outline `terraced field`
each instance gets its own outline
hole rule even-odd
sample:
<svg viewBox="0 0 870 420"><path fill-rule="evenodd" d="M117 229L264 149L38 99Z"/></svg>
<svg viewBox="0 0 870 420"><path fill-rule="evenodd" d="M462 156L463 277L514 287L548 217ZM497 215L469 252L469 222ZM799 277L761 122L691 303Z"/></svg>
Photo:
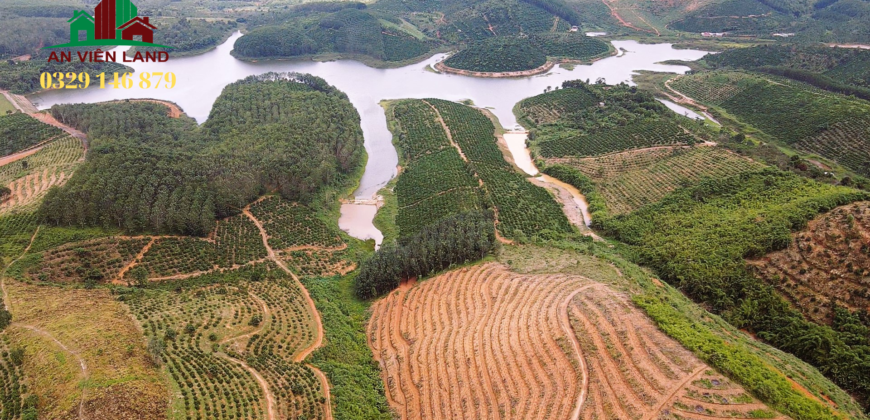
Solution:
<svg viewBox="0 0 870 420"><path fill-rule="evenodd" d="M674 146L623 152L588 158L558 158L545 160L549 164L565 164L578 170L593 180L595 187L603 197L609 212L613 214L623 214L628 213L644 205L658 201L677 188L694 183L702 178L722 178L744 172L761 169L764 165L740 156L718 147L702 146L688 147Z"/></svg>
<svg viewBox="0 0 870 420"><path fill-rule="evenodd" d="M51 141L46 144L22 153L20 158L8 158L9 162L0 166L0 186L5 186L12 190L12 194L0 204L0 215L15 212L35 210L40 200L50 187L63 185L70 177L78 165L84 158L84 148L81 141L68 135Z"/></svg>
<svg viewBox="0 0 870 420"><path fill-rule="evenodd" d="M761 258L750 260L749 264L755 268L756 275L775 287L795 305L806 317L819 323L830 324L834 317L832 302L853 311L870 308L870 288L867 281L870 276L870 203L865 201L839 207L810 221L804 230L794 233L788 248L768 254Z"/></svg>
<svg viewBox="0 0 870 420"><path fill-rule="evenodd" d="M368 327L369 343L381 367L389 403L404 418L443 418L592 419L616 418L625 419L679 418L695 419L761 416L780 418L666 336L622 295L601 284L577 275L551 274L524 275L511 272L501 265L490 263L453 271L415 285L407 284L375 304Z"/></svg>
<svg viewBox="0 0 870 420"><path fill-rule="evenodd" d="M210 286L185 288L180 292L150 291L132 296L127 302L149 338L165 344L164 358L170 374L180 389L183 411L179 414L184 418L216 418L225 419L248 418L325 418L326 409L319 380L308 366L300 363L303 354L315 341L316 325L299 285L272 265L261 265L251 269L244 269L229 275L215 274L200 280Z"/></svg>

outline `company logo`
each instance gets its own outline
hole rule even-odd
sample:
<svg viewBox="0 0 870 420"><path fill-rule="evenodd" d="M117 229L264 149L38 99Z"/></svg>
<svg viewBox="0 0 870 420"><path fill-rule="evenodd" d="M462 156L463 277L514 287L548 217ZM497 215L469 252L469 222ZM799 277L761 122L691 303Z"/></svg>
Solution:
<svg viewBox="0 0 870 420"><path fill-rule="evenodd" d="M131 0L102 0L96 7L93 16L84 11L75 11L73 17L68 20L70 27L70 43L44 47L47 48L61 48L95 46L144 46L149 47L172 48L166 46L153 43L154 32L157 28L149 21L149 17L138 17L138 10Z"/></svg>

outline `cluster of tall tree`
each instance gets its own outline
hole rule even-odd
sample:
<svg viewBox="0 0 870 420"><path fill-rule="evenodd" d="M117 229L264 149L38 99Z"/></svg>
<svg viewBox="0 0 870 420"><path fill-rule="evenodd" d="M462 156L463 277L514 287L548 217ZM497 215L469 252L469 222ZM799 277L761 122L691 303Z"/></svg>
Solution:
<svg viewBox="0 0 870 420"><path fill-rule="evenodd" d="M495 235L494 217L491 210L485 210L462 213L444 218L420 231L415 235L403 238L396 243L384 245L371 257L363 263L356 279L356 293L360 298L369 299L385 294L398 287L402 280L431 274L451 266L481 259L494 250L498 244Z"/></svg>
<svg viewBox="0 0 870 420"><path fill-rule="evenodd" d="M241 57L253 58L288 57L321 53L340 53L365 55L382 61L400 61L425 54L429 49L427 43L401 31L389 31L381 22L380 17L352 3L344 7L328 4L324 7L309 7L303 10L301 15L290 16L285 20L276 23L271 19L253 19L249 25L255 29L236 41L233 53ZM267 22L261 26L254 22ZM323 10L329 13L317 13Z"/></svg>
<svg viewBox="0 0 870 420"><path fill-rule="evenodd" d="M0 61L0 89L7 90L17 94L26 94L41 90L40 79L42 73L89 73L92 84L98 80L98 74L103 73L111 74L116 72L121 73L131 69L121 64L110 62L93 63L89 62L82 62L76 58L71 62L60 63L56 62L48 62L49 50L41 50L32 52L32 59L25 61L15 61L10 59ZM62 49L60 50L50 50L58 53L72 51L72 57L76 56L76 49ZM24 54L28 52L21 50L16 53ZM2 44L2 34L0 34L0 44Z"/></svg>
<svg viewBox="0 0 870 420"><path fill-rule="evenodd" d="M81 225L116 227L132 232L144 231L204 235L213 229L215 219L237 214L243 206L266 191L276 191L288 199L305 203L315 198L326 189L339 185L362 163L363 141L358 114L345 95L318 78L308 75L272 73L260 76L253 76L228 86L215 103L209 120L201 127L189 118L168 118L166 106L145 102L125 102L89 105L57 105L50 110L57 119L86 132L92 144L87 161L63 187L50 189L38 213L44 222L59 225Z"/></svg>

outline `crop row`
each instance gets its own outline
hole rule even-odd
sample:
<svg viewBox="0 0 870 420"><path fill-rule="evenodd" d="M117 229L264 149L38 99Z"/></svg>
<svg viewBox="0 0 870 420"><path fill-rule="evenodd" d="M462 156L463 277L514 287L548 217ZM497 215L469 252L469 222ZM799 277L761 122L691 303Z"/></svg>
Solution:
<svg viewBox="0 0 870 420"><path fill-rule="evenodd" d="M23 159L0 166L0 186L7 185L16 179L20 178L32 171L49 167L68 168L79 161L84 157L84 149L80 140L69 136L53 141L45 146L37 152Z"/></svg>
<svg viewBox="0 0 870 420"><path fill-rule="evenodd" d="M838 122L815 136L797 141L796 146L800 149L823 156L836 161L853 170L865 176L870 176L870 118L862 117Z"/></svg>
<svg viewBox="0 0 870 420"><path fill-rule="evenodd" d="M269 236L268 240L271 247L275 249L284 249L303 246L324 247L340 247L343 242L336 228L330 226L317 218L311 209L297 203L287 201L277 196L270 196L250 207L251 212L262 224Z"/></svg>
<svg viewBox="0 0 870 420"><path fill-rule="evenodd" d="M425 199L443 192L459 188L474 189L479 185L467 164L463 162L457 151L453 148L448 148L437 153L425 156L415 160L405 168L396 187L398 202L400 208L412 205Z"/></svg>
<svg viewBox="0 0 870 420"><path fill-rule="evenodd" d="M64 245L45 251L42 255L41 264L30 267L27 274L32 278L41 281L64 282L80 282L93 283L111 280L117 275L124 266L130 263L138 252L148 243L150 239L129 239L104 238Z"/></svg>
<svg viewBox="0 0 870 420"><path fill-rule="evenodd" d="M525 99L519 103L519 108L526 118L537 125L551 123L557 121L563 113L598 105L599 99L589 91L582 89L559 89L544 95L538 95Z"/></svg>
<svg viewBox="0 0 870 420"><path fill-rule="evenodd" d="M401 236L408 237L442 218L465 211L483 208L479 188L479 183L456 149L451 146L448 134L441 122L438 114L428 102L420 100L407 100L398 102L392 107L394 120L397 128L396 139L399 147L404 153L404 169L397 181L395 189L399 205L396 221Z"/></svg>
<svg viewBox="0 0 870 420"><path fill-rule="evenodd" d="M309 250L290 251L282 257L289 265L292 271L300 276L309 277L328 277L336 275L344 275L355 269L356 265L345 251L317 250Z"/></svg>
<svg viewBox="0 0 870 420"><path fill-rule="evenodd" d="M22 382L23 374L21 366L20 354L12 355L7 342L8 337L4 335L0 340L0 383L0 420L15 420L21 418L23 406L22 405L23 396L27 391L27 387ZM22 350L18 349L15 351L19 352Z"/></svg>
<svg viewBox="0 0 870 420"><path fill-rule="evenodd" d="M611 129L603 129L591 134L572 133L568 130L558 138L539 143L541 155L545 157L586 156L596 156L614 152L665 145L688 144L696 143L696 139L675 122L668 119L658 120L636 120L623 126L618 126Z"/></svg>
<svg viewBox="0 0 870 420"><path fill-rule="evenodd" d="M236 273L237 279L223 279L221 284L199 288L183 289L179 292L151 291L135 295L128 302L147 335L164 346L163 356L172 377L181 390L185 408L185 417L191 419L217 418L224 419L263 418L266 398L253 376L238 363L242 359L265 378L281 418L323 418L323 398L319 383L311 370L293 361L293 357L314 340L313 320L299 287L273 267L265 275L255 270Z"/></svg>
<svg viewBox="0 0 870 420"><path fill-rule="evenodd" d="M53 126L45 124L23 113L17 113L9 115L0 116L0 156L10 155L49 139L63 134L62 130Z"/></svg>
<svg viewBox="0 0 870 420"><path fill-rule="evenodd" d="M761 169L763 165L742 157L720 148L699 146L692 148L669 148L639 152L627 152L592 158L571 160L568 164L594 180L596 189L604 196L610 214L619 214L628 213L644 205L658 201L677 188L691 184L702 178L722 178L743 172Z"/></svg>
<svg viewBox="0 0 870 420"><path fill-rule="evenodd" d="M451 147L449 140L439 121L436 113L429 105L422 101L411 100L397 102L391 109L393 118L399 122L399 131L396 136L397 145L406 161L412 161L426 154L434 153L440 150Z"/></svg>
<svg viewBox="0 0 870 420"><path fill-rule="evenodd" d="M190 237L179 237L157 238L138 264L148 272L149 277L163 277L209 270L217 268L233 268L266 257L266 251L258 229L254 223L244 215L237 215L218 222L213 241ZM130 271L128 277L134 274Z"/></svg>
<svg viewBox="0 0 870 420"><path fill-rule="evenodd" d="M472 169L482 180L490 198L498 210L498 228L505 236L516 237L539 235L548 231L557 234L571 232L572 228L561 208L546 190L532 184L505 161L494 136L494 127L492 122L478 110L452 102L440 100L429 100L437 109L448 125L453 138L470 161Z"/></svg>

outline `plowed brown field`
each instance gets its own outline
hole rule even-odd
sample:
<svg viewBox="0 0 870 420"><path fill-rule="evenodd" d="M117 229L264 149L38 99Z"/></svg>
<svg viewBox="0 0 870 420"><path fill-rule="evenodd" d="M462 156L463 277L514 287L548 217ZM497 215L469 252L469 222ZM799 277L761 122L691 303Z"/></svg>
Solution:
<svg viewBox="0 0 870 420"><path fill-rule="evenodd" d="M372 350L381 367L389 402L404 419L474 418L479 419L647 419L670 418L703 419L714 417L745 418L771 411L714 371L660 331L625 296L580 275L517 275L496 262L455 270L414 286L406 285L373 305L367 333Z"/></svg>

